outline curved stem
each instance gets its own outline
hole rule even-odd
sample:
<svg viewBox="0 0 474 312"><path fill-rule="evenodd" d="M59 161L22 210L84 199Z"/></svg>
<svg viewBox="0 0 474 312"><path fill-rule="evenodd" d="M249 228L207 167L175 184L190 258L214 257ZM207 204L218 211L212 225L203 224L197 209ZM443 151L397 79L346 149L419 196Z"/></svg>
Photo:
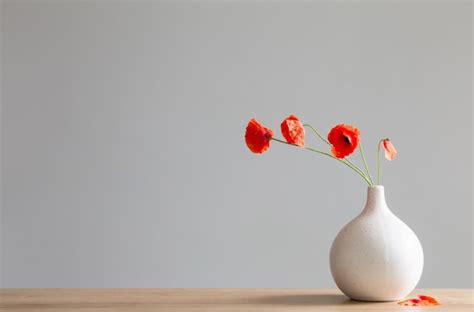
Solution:
<svg viewBox="0 0 474 312"><path fill-rule="evenodd" d="M363 173L356 170L357 169L351 166L351 165L340 159L328 153L315 149L307 147L303 147L305 149L314 152L333 158L347 166L353 170L358 174L367 182L370 187L371 183ZM295 144L289 143L279 139L273 138L272 139L272 140L289 145L297 147L301 147Z"/></svg>
<svg viewBox="0 0 474 312"><path fill-rule="evenodd" d="M355 167L354 167L350 164L344 161L344 159L340 159L328 153L311 148L305 147L305 149L333 158L347 166L353 170L358 174L367 182L370 187L371 183L368 178L364 175L364 173L357 169L359 168Z"/></svg>
<svg viewBox="0 0 474 312"><path fill-rule="evenodd" d="M347 157L343 159L345 160L345 161L351 165L358 171L359 171L359 173L364 175L367 179L368 178L367 176L357 165L348 158Z"/></svg>
<svg viewBox="0 0 474 312"><path fill-rule="evenodd" d="M371 177L367 162L366 161L362 145L360 142L359 147L360 151L367 175L370 181L372 186L373 186L373 181Z"/></svg>
<svg viewBox="0 0 474 312"><path fill-rule="evenodd" d="M383 139L379 141L377 152L377 185L380 185L380 148L383 141Z"/></svg>
<svg viewBox="0 0 474 312"><path fill-rule="evenodd" d="M307 127L311 129L319 138L327 144L330 145L329 141L322 136L314 127L309 124L303 124L303 127Z"/></svg>
<svg viewBox="0 0 474 312"><path fill-rule="evenodd" d="M347 157L342 160L342 161L348 163L351 167L353 169L357 171L360 175L364 175L365 180L367 181L367 175L353 162L348 158ZM331 146L331 143L321 135L319 131L315 129L312 125L308 124L303 124L303 127L307 127L311 129L322 141Z"/></svg>

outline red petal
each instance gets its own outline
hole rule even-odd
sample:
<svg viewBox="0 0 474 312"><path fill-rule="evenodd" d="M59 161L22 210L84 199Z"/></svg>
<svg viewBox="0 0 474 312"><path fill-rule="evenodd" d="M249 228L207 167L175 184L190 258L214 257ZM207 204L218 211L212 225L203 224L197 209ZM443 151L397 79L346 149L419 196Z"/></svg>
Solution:
<svg viewBox="0 0 474 312"><path fill-rule="evenodd" d="M335 157L340 158L344 158L349 155L353 153L358 146L360 139L360 130L349 125L343 124L338 124L330 130L328 136L328 140L332 146L332 153Z"/></svg>
<svg viewBox="0 0 474 312"><path fill-rule="evenodd" d="M385 153L385 155L386 159L390 161L394 160L397 154L397 151L394 146L389 139L384 139L383 142L383 146Z"/></svg>
<svg viewBox="0 0 474 312"><path fill-rule="evenodd" d="M298 118L294 115L290 115L282 121L281 126L281 131L283 136L288 143L297 145L304 148L305 142L304 144L305 136L305 130L302 124Z"/></svg>
<svg viewBox="0 0 474 312"><path fill-rule="evenodd" d="M424 295L419 295L418 298L414 298L408 299L398 302L399 305L410 306L433 306L440 305L440 303L434 298L430 296Z"/></svg>
<svg viewBox="0 0 474 312"><path fill-rule="evenodd" d="M419 295L418 297L428 305L439 305L440 303L433 297L425 295Z"/></svg>
<svg viewBox="0 0 474 312"><path fill-rule="evenodd" d="M270 141L273 136L273 131L270 129L265 127L255 119L251 119L248 123L245 133L245 141L249 149L254 153L263 153L268 149L270 145Z"/></svg>
<svg viewBox="0 0 474 312"><path fill-rule="evenodd" d="M414 298L413 299L409 299L402 301L398 302L398 304L406 306L417 306L422 305L419 303L422 303L422 300Z"/></svg>

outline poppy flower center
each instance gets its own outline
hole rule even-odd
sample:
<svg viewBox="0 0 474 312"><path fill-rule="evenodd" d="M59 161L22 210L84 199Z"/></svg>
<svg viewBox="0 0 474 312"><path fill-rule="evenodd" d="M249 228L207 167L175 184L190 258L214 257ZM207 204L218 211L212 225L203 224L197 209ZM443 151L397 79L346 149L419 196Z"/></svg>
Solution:
<svg viewBox="0 0 474 312"><path fill-rule="evenodd" d="M349 145L351 145L351 141L349 137L344 135L343 138L344 136L344 142Z"/></svg>

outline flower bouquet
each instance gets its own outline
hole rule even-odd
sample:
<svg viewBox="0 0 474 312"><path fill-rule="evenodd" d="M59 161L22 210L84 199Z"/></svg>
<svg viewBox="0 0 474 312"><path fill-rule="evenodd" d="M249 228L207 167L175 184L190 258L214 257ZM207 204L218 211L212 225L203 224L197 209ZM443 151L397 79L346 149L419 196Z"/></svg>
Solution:
<svg viewBox="0 0 474 312"><path fill-rule="evenodd" d="M309 124L303 124L295 115L291 115L282 121L281 126L281 132L285 140L275 138L272 130L264 126L255 119L251 119L248 123L245 134L245 140L248 147L253 153L263 153L269 148L271 140L281 143L303 148L309 151L335 159L350 168L363 178L370 187L375 185L369 170L361 143L360 134L360 130L350 125L343 124L339 124L332 128L328 134L327 139L322 136L319 131ZM380 152L381 146L384 150L385 158L390 161L394 160L397 154L397 150L388 138L379 140L377 158L377 186L380 182ZM331 147L331 151L327 152L314 148L305 146L305 128L310 129L323 142ZM347 158L359 147L362 158L365 171L361 170L353 161Z"/></svg>
<svg viewBox="0 0 474 312"><path fill-rule="evenodd" d="M346 124L338 124L330 130L326 138L322 136L318 130L309 124L303 124L294 114L282 120L281 132L284 139L275 138L272 130L264 126L255 119L249 120L245 133L245 142L252 153L264 153L269 147L272 141L304 149L336 160L351 169L368 184L367 199L365 206L359 215L342 228L334 240L330 252L330 268L335 283L344 294L353 299L365 301L396 301L402 299L414 289L422 274L424 258L422 247L415 233L388 208L385 199L384 187L380 185L380 150L384 150L385 158L390 161L394 160L397 154L395 147L388 138L381 139L378 144L377 155L377 169L376 184L370 173L361 142L359 129ZM319 148L307 147L305 140L305 129L311 130L330 149L326 151ZM425 300L420 297L401 302L405 305L432 305L429 301ZM360 150L363 165L363 169L348 157L356 151Z"/></svg>

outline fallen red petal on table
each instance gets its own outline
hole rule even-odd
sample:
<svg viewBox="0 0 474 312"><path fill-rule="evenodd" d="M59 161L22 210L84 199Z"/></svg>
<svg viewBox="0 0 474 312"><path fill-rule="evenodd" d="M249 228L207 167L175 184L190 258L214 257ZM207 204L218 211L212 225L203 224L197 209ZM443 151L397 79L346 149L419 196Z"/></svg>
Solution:
<svg viewBox="0 0 474 312"><path fill-rule="evenodd" d="M420 305L421 301L420 299L408 299L406 300L405 300L398 302L398 304L406 306L416 306Z"/></svg>
<svg viewBox="0 0 474 312"><path fill-rule="evenodd" d="M422 300L429 303L431 305L439 305L440 303L433 297L425 295L419 295L418 297Z"/></svg>
<svg viewBox="0 0 474 312"><path fill-rule="evenodd" d="M433 306L440 305L440 303L433 297L425 295L419 295L418 298L414 298L408 299L398 302L399 305L410 306Z"/></svg>

